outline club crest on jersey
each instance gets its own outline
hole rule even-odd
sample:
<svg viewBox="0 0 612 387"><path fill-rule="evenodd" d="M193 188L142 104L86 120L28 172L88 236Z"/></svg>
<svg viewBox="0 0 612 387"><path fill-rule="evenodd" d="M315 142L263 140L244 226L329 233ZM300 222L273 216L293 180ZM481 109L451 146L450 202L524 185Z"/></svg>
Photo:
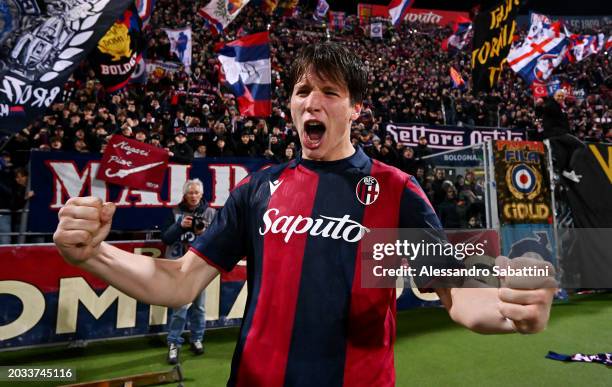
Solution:
<svg viewBox="0 0 612 387"><path fill-rule="evenodd" d="M378 182L373 176L367 176L362 178L359 182L356 187L356 195L359 202L365 205L369 205L375 202L379 195L380 191L380 187Z"/></svg>

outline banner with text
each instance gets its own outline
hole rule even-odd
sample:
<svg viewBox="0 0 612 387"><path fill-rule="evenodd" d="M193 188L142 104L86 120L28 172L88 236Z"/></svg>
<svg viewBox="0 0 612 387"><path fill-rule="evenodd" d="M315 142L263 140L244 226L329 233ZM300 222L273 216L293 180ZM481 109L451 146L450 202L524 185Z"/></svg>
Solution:
<svg viewBox="0 0 612 387"><path fill-rule="evenodd" d="M573 33L580 33L585 32L588 30L599 30L612 23L612 15L585 15L581 16L573 15L554 15L555 19L562 20L565 26ZM517 20L518 26L524 28L528 29L531 22L531 18L529 14L525 15L518 15Z"/></svg>
<svg viewBox="0 0 612 387"><path fill-rule="evenodd" d="M113 230L143 230L161 227L169 215L171 208L177 205L182 199L182 186L187 179L198 178L203 181L205 197L213 207L222 207L232 188L251 172L258 170L269 163L267 159L249 158L215 158L195 159L191 165L174 164L170 162L160 192L143 191L111 185L97 178L101 163L100 155L93 155L63 152L48 152L32 151L31 156L31 188L36 194L30 201L28 230L36 232L53 232L58 223L57 212L70 197L91 195L116 203L117 209L113 221Z"/></svg>
<svg viewBox="0 0 612 387"><path fill-rule="evenodd" d="M424 9L411 8L407 12L404 18L405 21L413 23L436 24L442 27L446 27L450 24L459 23L466 18L469 18L469 12L446 11L442 10Z"/></svg>
<svg viewBox="0 0 612 387"><path fill-rule="evenodd" d="M521 129L472 127L473 128L454 126L444 126L421 124L393 124L389 123L383 125L387 134L392 135L395 141L407 146L418 146L418 139L423 136L427 139L429 148L435 153L444 151L453 150L463 147L482 143L489 140L503 140L520 141L526 139L526 135L525 130Z"/></svg>
<svg viewBox="0 0 612 387"><path fill-rule="evenodd" d="M498 196L499 217L501 224L525 224L552 223L552 214L550 184L547 164L546 151L543 143L528 141L494 141L494 157L495 179Z"/></svg>
<svg viewBox="0 0 612 387"><path fill-rule="evenodd" d="M142 53L146 46L145 36L142 31L142 23L135 5L131 4L121 17L117 20L100 40L89 56L90 62L98 78L108 92L114 92L121 89L126 85L142 58Z"/></svg>
<svg viewBox="0 0 612 387"><path fill-rule="evenodd" d="M55 246L51 244L16 246L0 246L0 263L4 268L0 274L0 349L84 340L92 340L162 333L167 331L169 311L166 307L145 304L137 301L92 275L64 262ZM232 272L217 277L207 288L206 301L206 311L207 327L237 326L243 315L247 295L246 276L246 267L243 260ZM141 242L111 242L116 246L127 251L157 257L164 257L165 245L158 241Z"/></svg>
<svg viewBox="0 0 612 387"><path fill-rule="evenodd" d="M490 91L496 84L513 41L513 37L517 29L516 17L520 6L520 0L504 0L489 10L480 12L474 20L474 32L471 63L473 87L475 91Z"/></svg>

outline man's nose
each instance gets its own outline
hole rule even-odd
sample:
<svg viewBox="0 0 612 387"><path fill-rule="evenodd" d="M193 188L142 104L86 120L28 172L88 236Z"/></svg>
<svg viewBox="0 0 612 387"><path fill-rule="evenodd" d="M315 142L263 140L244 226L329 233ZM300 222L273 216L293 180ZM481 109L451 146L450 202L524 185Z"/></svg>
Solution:
<svg viewBox="0 0 612 387"><path fill-rule="evenodd" d="M323 101L322 99L322 95L320 92L316 91L312 91L308 96L305 101L305 105L306 111L311 112L321 111Z"/></svg>

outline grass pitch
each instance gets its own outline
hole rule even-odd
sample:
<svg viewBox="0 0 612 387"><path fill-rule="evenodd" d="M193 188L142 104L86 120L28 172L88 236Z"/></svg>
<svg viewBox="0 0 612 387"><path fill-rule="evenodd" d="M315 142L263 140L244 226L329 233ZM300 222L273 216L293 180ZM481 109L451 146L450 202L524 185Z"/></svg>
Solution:
<svg viewBox="0 0 612 387"><path fill-rule="evenodd" d="M571 301L553 307L550 324L545 332L535 335L477 335L452 323L443 309L416 309L399 313L395 357L398 386L612 386L612 369L599 364L557 362L543 358L549 350L569 354L579 352L588 354L612 351L612 293L571 297ZM82 382L148 372L170 370L170 366L165 363L166 349L164 336L92 343L85 348L69 348L61 347L30 349L0 353L0 365L21 365L68 366L76 368L78 381ZM185 345L181 357L186 386L224 386L229 375L230 365L238 329L209 330L206 335L206 355L197 357L191 354ZM58 382L19 382L15 386L54 386Z"/></svg>

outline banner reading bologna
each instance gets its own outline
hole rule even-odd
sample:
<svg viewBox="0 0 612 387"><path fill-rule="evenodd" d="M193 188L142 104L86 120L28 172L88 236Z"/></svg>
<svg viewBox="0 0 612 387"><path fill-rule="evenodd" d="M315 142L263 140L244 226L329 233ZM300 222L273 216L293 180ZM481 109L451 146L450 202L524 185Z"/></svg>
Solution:
<svg viewBox="0 0 612 387"><path fill-rule="evenodd" d="M51 232L55 230L58 220L57 214L59 210L70 197L92 195L117 204L117 211L113 220L113 228L117 230L147 230L162 227L170 213L170 209L178 205L182 198L182 187L185 181L191 178L199 178L204 184L204 196L214 208L223 206L232 188L251 172L258 170L269 163L267 159L245 158L217 158L195 159L191 165L169 163L163 184L159 192L142 191L110 184L96 178L100 165L100 155L93 155L63 152L48 152L32 151L31 156L31 189L36 193L30 202L28 224L28 230L36 232Z"/></svg>
<svg viewBox="0 0 612 387"><path fill-rule="evenodd" d="M527 224L552 223L552 217L550 185L544 144L540 142L522 141L494 141L494 150L495 180L497 188L499 215L501 224Z"/></svg>
<svg viewBox="0 0 612 387"><path fill-rule="evenodd" d="M503 0L491 9L479 13L474 22L474 28L473 47L471 63L473 87L475 91L490 91L496 84L513 41L513 37L517 28L516 18L520 4L520 0Z"/></svg>

